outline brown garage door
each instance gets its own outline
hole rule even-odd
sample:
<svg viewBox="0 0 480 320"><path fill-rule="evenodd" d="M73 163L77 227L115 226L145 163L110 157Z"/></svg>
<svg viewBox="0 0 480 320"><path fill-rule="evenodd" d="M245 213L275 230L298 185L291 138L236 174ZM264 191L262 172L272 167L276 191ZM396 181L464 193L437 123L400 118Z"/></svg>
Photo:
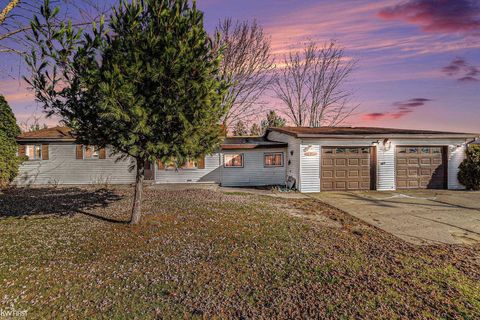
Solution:
<svg viewBox="0 0 480 320"><path fill-rule="evenodd" d="M446 153L444 147L413 146L409 147L396 147L396 181L397 189L419 189L423 188L436 189L441 189L446 188L447 166L445 157Z"/></svg>
<svg viewBox="0 0 480 320"><path fill-rule="evenodd" d="M321 191L328 191L355 190L368 190L371 188L370 167L370 147L323 147L321 161Z"/></svg>

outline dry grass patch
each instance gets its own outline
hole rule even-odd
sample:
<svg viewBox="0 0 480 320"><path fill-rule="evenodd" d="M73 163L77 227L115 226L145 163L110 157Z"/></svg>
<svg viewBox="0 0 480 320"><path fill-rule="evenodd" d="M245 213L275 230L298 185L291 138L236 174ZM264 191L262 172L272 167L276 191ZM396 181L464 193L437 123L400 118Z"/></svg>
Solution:
<svg viewBox="0 0 480 320"><path fill-rule="evenodd" d="M58 189L12 190L0 196L0 308L12 307L29 310L30 317L111 318L212 318L337 318L341 317L392 318L480 318L480 264L472 257L480 254L479 246L442 246L418 247L405 243L342 212L311 199L289 200L237 193L229 194L205 190L170 191L150 189L145 194L144 209L147 214L141 225L133 227L104 220L127 220L131 199L130 189L97 190L89 188L60 188ZM318 221L289 214L289 210L310 217L324 217ZM337 223L330 226L320 222L327 218Z"/></svg>

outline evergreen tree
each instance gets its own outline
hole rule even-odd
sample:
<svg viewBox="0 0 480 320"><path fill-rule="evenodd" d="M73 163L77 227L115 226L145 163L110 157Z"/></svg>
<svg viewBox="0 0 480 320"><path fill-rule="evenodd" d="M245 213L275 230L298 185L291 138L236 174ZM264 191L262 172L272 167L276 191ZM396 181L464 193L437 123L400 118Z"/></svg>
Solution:
<svg viewBox="0 0 480 320"><path fill-rule="evenodd" d="M253 136L261 136L262 134L262 130L260 126L256 123L253 123L250 129L250 135Z"/></svg>
<svg viewBox="0 0 480 320"><path fill-rule="evenodd" d="M286 124L286 120L283 118L277 115L277 113L273 110L272 110L267 113L266 117L261 123L262 131L264 132L270 127L284 127Z"/></svg>
<svg viewBox="0 0 480 320"><path fill-rule="evenodd" d="M10 107L2 95L0 95L0 188L4 188L17 176L19 164L21 159L16 155L18 148L16 141L16 137L20 134L20 129L17 124L15 117Z"/></svg>
<svg viewBox="0 0 480 320"><path fill-rule="evenodd" d="M35 90L37 99L43 104L49 115L56 114L75 132L79 143L93 145L100 147L111 146L115 152L135 159L136 175L135 192L131 223L136 225L140 220L145 161L160 160L164 162L175 161L177 165L215 151L221 142L221 132L220 121L225 112L221 102L229 86L218 77L221 60L221 52L215 49L203 25L203 13L197 9L195 0L191 6L188 0L122 0L110 16L109 31L105 28L103 20L89 32L74 29L71 22L58 24L56 18L59 10L50 8L49 1L45 0L42 10L42 19L35 18L32 22L32 53L28 55L27 62L33 71L32 79L27 79Z"/></svg>
<svg viewBox="0 0 480 320"><path fill-rule="evenodd" d="M19 126L18 126L14 115L12 110L5 99L1 94L0 96L0 131L5 133L6 136L10 138L15 140L19 136L21 132Z"/></svg>
<svg viewBox="0 0 480 320"><path fill-rule="evenodd" d="M233 135L236 136L244 136L248 135L248 131L246 126L244 122L242 120L238 120L233 129Z"/></svg>

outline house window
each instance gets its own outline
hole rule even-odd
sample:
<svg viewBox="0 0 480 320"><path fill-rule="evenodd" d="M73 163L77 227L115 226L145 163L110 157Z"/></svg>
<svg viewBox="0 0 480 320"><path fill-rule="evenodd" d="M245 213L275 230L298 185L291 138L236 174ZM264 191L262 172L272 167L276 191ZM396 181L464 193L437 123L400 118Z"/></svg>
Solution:
<svg viewBox="0 0 480 320"><path fill-rule="evenodd" d="M283 165L283 153L279 152L281 153L265 153L264 156L264 166L269 167L282 167Z"/></svg>
<svg viewBox="0 0 480 320"><path fill-rule="evenodd" d="M40 144L36 144L34 145L26 145L25 150L25 155L29 158L27 159L31 161L34 160L42 160L42 147Z"/></svg>
<svg viewBox="0 0 480 320"><path fill-rule="evenodd" d="M244 157L243 153L238 153L240 154L225 154L224 157L224 165L225 167L234 168L240 168L244 166Z"/></svg>
<svg viewBox="0 0 480 320"><path fill-rule="evenodd" d="M179 169L198 169L198 161L196 160L188 160L183 166L179 167L178 168ZM165 169L170 170L172 170L177 169L176 164L175 166L175 161L170 161L165 164Z"/></svg>
<svg viewBox="0 0 480 320"><path fill-rule="evenodd" d="M83 151L84 159L99 159L99 148L94 146L83 146Z"/></svg>

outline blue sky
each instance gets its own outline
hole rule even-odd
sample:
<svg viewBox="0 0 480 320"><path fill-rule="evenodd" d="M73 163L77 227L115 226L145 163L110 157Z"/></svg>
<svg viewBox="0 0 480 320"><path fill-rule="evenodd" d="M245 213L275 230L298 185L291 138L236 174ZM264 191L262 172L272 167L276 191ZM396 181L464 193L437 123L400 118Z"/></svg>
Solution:
<svg viewBox="0 0 480 320"><path fill-rule="evenodd" d="M306 41L314 40L320 43L333 39L345 47L347 56L358 60L358 65L348 86L355 92L355 100L360 106L355 115L348 121L348 125L363 126L379 126L480 132L480 1L462 0L390 0L386 1L350 0L335 1L331 0L198 0L199 7L205 12L205 26L212 31L218 20L228 16L240 20L257 19L271 37L274 55L279 63L284 54L292 50L299 50ZM42 114L21 81L6 76L4 71L0 83L0 90L13 107L19 121L25 120L33 113ZM7 60L0 62L0 66L12 73L17 72L19 59L12 56ZM268 101L272 109L283 110L281 103L268 94L263 98Z"/></svg>

